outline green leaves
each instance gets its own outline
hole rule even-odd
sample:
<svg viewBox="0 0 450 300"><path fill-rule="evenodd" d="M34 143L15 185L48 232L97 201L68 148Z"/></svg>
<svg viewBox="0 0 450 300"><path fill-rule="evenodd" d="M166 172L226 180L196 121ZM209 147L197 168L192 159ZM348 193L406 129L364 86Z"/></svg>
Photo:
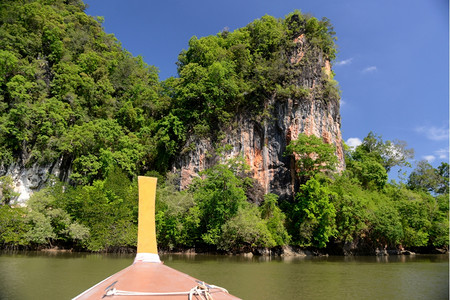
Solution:
<svg viewBox="0 0 450 300"><path fill-rule="evenodd" d="M296 46L294 40L302 34L307 34L306 44L299 51L317 54L321 52L333 60L335 51L332 27L328 20L317 21L317 19L303 15L297 11L283 19L279 19L266 15L241 28L231 32L226 31L213 36L198 38L194 36L190 40L188 49L180 53L178 62L179 84L176 88L175 101L176 114L189 130L206 120L210 128L210 134L214 139L221 127L228 126L237 109L246 110L251 116L262 116L264 109L262 103L276 92L279 100L290 98L305 98L309 96L309 87L298 86L298 74L310 69L307 61L302 61L302 66L292 67L291 57ZM324 98L338 98L339 94L335 81L330 80L323 83Z"/></svg>
<svg viewBox="0 0 450 300"><path fill-rule="evenodd" d="M71 185L64 190L48 187L32 196L28 210L9 207L15 196L11 177L0 177L2 200L0 207L0 243L16 247L29 244L49 245L69 243L95 251L134 246L136 241L137 197L136 183L129 180L152 170L166 172L176 156L186 148L186 140L194 135L208 139L219 148L222 128L231 128L234 114L243 112L256 119L270 118L271 108L261 105L269 98L279 102L289 99L329 101L339 99L338 85L318 61L318 56L333 60L336 54L334 31L328 19L319 20L296 11L281 19L265 16L237 30L190 40L188 49L180 54L178 64L179 77L159 82L157 67L146 65L142 57L134 57L122 47L115 37L104 33L100 19L87 16L81 1L2 1L0 19L0 159L5 166L22 158L25 165L50 163L60 159L62 165L71 166ZM319 174L334 172L337 162L334 146L324 143L319 137L302 135L288 145L286 152L295 162L301 185L295 199L280 203L284 210L279 209L277 195L267 194L260 208L247 203L252 180L241 160L223 162L201 173L187 191L179 192L173 178L168 179L165 186L158 187L157 226L159 243L167 248L203 246L230 251L253 250L258 247L282 246L290 242L305 246L325 247L330 240L346 243L362 240L368 243L413 246L448 246L448 163L435 168L422 163L411 174L407 186L387 184L387 173L395 166L407 166L413 152L401 141L383 141L380 136L370 133L360 146L347 154L347 171L331 180ZM304 73L309 73L316 86L298 84Z"/></svg>
<svg viewBox="0 0 450 300"><path fill-rule="evenodd" d="M328 188L326 184L321 183L317 178L311 178L302 186L300 191L296 196L296 201L292 208L292 220L294 229L293 240L302 246L313 246L321 248L325 247L330 238L337 234L335 222L336 210L334 206L331 202L331 198L333 194Z"/></svg>
<svg viewBox="0 0 450 300"><path fill-rule="evenodd" d="M390 171L392 167L397 166L401 167L406 166L410 166L408 159L411 159L414 155L414 150L405 148L407 147L406 142L397 140L391 141L383 141L382 137L377 135L372 132L370 132L364 139L361 145L358 146L350 155L351 158L355 160L372 160L381 164L386 169L386 173Z"/></svg>
<svg viewBox="0 0 450 300"><path fill-rule="evenodd" d="M427 161L420 161L415 169L410 173L407 185L411 189L416 190L420 190L432 192L439 194L448 194L449 190L449 175L448 171L449 165L443 161L437 169L433 168Z"/></svg>
<svg viewBox="0 0 450 300"><path fill-rule="evenodd" d="M0 25L0 139L0 155L5 162L27 157L27 165L47 163L63 158L63 165L73 165L72 181L77 184L89 184L98 179L104 179L112 165L118 165L131 176L153 169L165 171L182 148L188 135L193 133L218 141L221 129L229 124L238 109L245 108L253 115L263 114L262 102L276 91L286 91L282 97L307 97L309 90L294 84L286 68L293 38L292 29L299 33L308 31L311 37L327 34L321 22L307 28L305 21L311 18L295 13L299 22L293 22L268 16L263 17L238 30L201 38L193 37L189 42L189 48L180 54L178 65L180 78L172 78L159 83L157 68L146 64L141 57L134 57L122 48L115 37L104 32L101 26L102 19L86 16L83 4L35 0L29 3L11 2L3 4Z"/></svg>
<svg viewBox="0 0 450 300"><path fill-rule="evenodd" d="M286 149L285 155L291 155L294 157L298 175L303 183L316 174L320 172L328 172L334 170L337 163L337 158L335 154L335 148L333 145L325 143L319 138L314 135L299 134L298 138L290 142Z"/></svg>
<svg viewBox="0 0 450 300"><path fill-rule="evenodd" d="M152 116L162 113L158 103L159 86L157 68L146 65L140 57L134 57L122 48L114 36L105 34L98 21L83 12L84 6L60 2L49 2L37 0L29 3L11 2L3 5L0 23L0 128L1 154L4 161L26 157L26 164L51 162L63 157L64 164L74 166L73 177L77 183L87 184L96 179L104 177L111 164L117 164L134 176L144 164L143 157L154 158L155 146L143 149L147 143L137 134L142 126L154 129ZM147 161L147 168L154 161Z"/></svg>
<svg viewBox="0 0 450 300"><path fill-rule="evenodd" d="M25 221L26 208L13 208L8 205L0 205L0 245L7 246L15 248L20 246L27 245L29 241L26 238L26 234L30 227Z"/></svg>
<svg viewBox="0 0 450 300"><path fill-rule="evenodd" d="M285 29L282 22L271 16L266 15L261 18L254 21L247 26L250 33L250 39L251 47L252 51L256 52L258 56L265 58L270 58L278 52L283 45L284 35L284 31Z"/></svg>
<svg viewBox="0 0 450 300"><path fill-rule="evenodd" d="M219 164L202 172L203 180L197 179L190 188L194 190L193 197L198 204L201 215L200 220L200 224L203 235L202 237L205 242L211 244L216 244L221 234L221 227L226 221L235 216L239 208L244 204L246 199L243 179L237 177L227 165L223 164Z"/></svg>
<svg viewBox="0 0 450 300"><path fill-rule="evenodd" d="M89 236L89 228L73 221L72 217L68 214L66 210L62 208L58 198L62 196L61 194L62 188L58 183L54 182L54 186L46 188L32 195L27 204L29 210L25 218L25 223L29 226L29 230L25 234L27 241L36 244L52 246L56 243L65 242L72 239L80 243L85 242Z"/></svg>
<svg viewBox="0 0 450 300"><path fill-rule="evenodd" d="M92 185L80 186L75 188L71 188L65 193L58 195L60 200L59 204L71 217L75 221L70 225L68 234L75 242L80 243L88 249L94 251L109 251L123 247L135 247L137 240L137 182L131 182L123 172L118 168L114 168L109 171L107 179L103 181L98 180L94 181Z"/></svg>
<svg viewBox="0 0 450 300"><path fill-rule="evenodd" d="M264 196L264 201L260 208L261 212L261 218L267 221L266 227L269 231L274 242L274 246L282 246L286 245L290 242L291 238L286 229L285 225L286 216L284 212L278 207L278 196L274 194L270 193Z"/></svg>
<svg viewBox="0 0 450 300"><path fill-rule="evenodd" d="M18 197L20 194L14 191L14 185L13 178L9 175L5 175L7 176L1 176L0 179L0 205L8 205L13 204L14 199Z"/></svg>
<svg viewBox="0 0 450 300"><path fill-rule="evenodd" d="M247 167L241 159L233 159L224 163L220 163L202 172L200 178L196 178L187 191L177 191L175 185L177 179L174 174L168 176L164 184L157 189L157 203L156 226L159 245L164 248L175 249L182 249L186 247L204 247L234 252L247 251L252 251L257 248L279 246L285 245L290 239L284 226L285 216L277 205L277 197L273 195L267 195L264 206L260 208L247 202L246 189L250 188L250 183L246 173Z"/></svg>
<svg viewBox="0 0 450 300"><path fill-rule="evenodd" d="M156 205L157 210L156 217L156 228L159 247L170 249L188 247L193 247L198 240L198 231L200 219L200 212L194 201L192 194L186 191L177 191L175 184L175 179L174 175L170 174L164 184L159 181L157 192Z"/></svg>
<svg viewBox="0 0 450 300"><path fill-rule="evenodd" d="M17 67L19 60L15 55L13 52L2 50L0 50L0 86L1 86L10 79L14 73Z"/></svg>
<svg viewBox="0 0 450 300"><path fill-rule="evenodd" d="M347 168L360 182L365 188L375 188L382 189L387 181L387 173L395 166L401 167L410 166L408 160L413 157L414 149L407 149L406 143L402 141L383 141L381 137L371 132L370 132L360 145L355 150L346 152L346 162Z"/></svg>
<svg viewBox="0 0 450 300"><path fill-rule="evenodd" d="M217 241L215 239L219 249L231 251L251 251L256 248L261 247L273 247L277 245L268 227L266 221L260 218L258 208L252 204L247 203L243 208L239 209L235 216L224 223L221 229L221 234Z"/></svg>

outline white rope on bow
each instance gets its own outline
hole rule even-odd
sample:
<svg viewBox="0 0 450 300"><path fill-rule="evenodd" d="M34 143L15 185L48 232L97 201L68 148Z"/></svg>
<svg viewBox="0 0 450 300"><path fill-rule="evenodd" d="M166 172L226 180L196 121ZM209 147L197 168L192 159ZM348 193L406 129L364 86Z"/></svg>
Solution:
<svg viewBox="0 0 450 300"><path fill-rule="evenodd" d="M116 281L107 288L105 293L103 297L114 296L160 296L183 295L187 295L189 300L192 300L193 295L200 296L202 300L214 300L210 292L210 289L218 289L224 292L229 293L226 289L213 285L209 285L203 282L197 281L198 285L194 287L190 290L185 292L145 292L125 291L114 288L114 285L118 282Z"/></svg>

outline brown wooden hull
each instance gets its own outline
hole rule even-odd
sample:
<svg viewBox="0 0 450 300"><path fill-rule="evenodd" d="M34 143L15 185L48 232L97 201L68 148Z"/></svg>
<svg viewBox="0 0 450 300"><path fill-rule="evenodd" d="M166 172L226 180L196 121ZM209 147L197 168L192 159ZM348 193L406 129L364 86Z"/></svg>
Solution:
<svg viewBox="0 0 450 300"><path fill-rule="evenodd" d="M143 299L189 299L188 293L194 288L200 285L198 280L188 275L171 268L161 263L135 262L130 266L111 276L78 296L73 299L77 300L88 299L119 299L123 300L130 299L136 300ZM209 287L208 291L214 300L240 299L231 295L219 288L213 288ZM154 295L107 295L114 294L114 290L116 293L121 291L147 293L154 293ZM191 299L207 299L205 293L202 297L197 294L193 294ZM177 295L174 294L158 295L158 293L185 293Z"/></svg>

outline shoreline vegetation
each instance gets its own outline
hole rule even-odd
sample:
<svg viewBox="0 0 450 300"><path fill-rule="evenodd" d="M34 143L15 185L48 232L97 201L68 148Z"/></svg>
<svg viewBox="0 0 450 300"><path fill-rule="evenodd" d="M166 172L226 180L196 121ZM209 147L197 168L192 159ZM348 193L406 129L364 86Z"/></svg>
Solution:
<svg viewBox="0 0 450 300"><path fill-rule="evenodd" d="M257 188L250 169L243 157L218 160L216 165L199 173L187 189L179 191L178 176L169 171L176 157L193 145L187 145L189 136L203 137L217 143L225 133L221 129L232 126L232 116L243 111L253 118L272 120L262 102L268 97L307 99L310 91L296 84L300 71L283 60L295 47L293 39L301 34L305 36L305 63L317 53L332 62L336 53L334 30L328 19L319 20L298 10L280 19L266 15L233 32L224 31L215 35L190 39L188 49L181 52L177 63L179 75L160 82L157 68L146 64L141 57L133 57L112 34L106 34L102 27L103 18L86 16L82 0L4 0L0 5L0 171L0 249L72 249L95 252L123 251L135 248L137 236L137 175L158 177L156 205L156 225L158 245L166 250L187 249L219 253L266 253L262 249L281 249L289 245L316 253L355 255L395 249L442 249L449 251L449 163L434 167L425 161L419 162L413 171L398 182L388 180L388 173L394 168L408 168L414 152L401 141L386 141L371 131L358 148L345 150L345 171L336 172L336 148L317 137L301 134L288 145L284 154L295 163L297 174L292 174L298 182L294 197L283 200L273 193L264 194ZM6 171L12 166L35 168L58 163L58 177L48 178L45 187L34 193L24 206L15 202L14 180ZM322 97L310 101L338 102L339 89L332 72L322 78Z"/></svg>
<svg viewBox="0 0 450 300"><path fill-rule="evenodd" d="M412 255L449 254L448 248L426 247L413 247L409 249L390 248L382 249L376 248L366 252L348 253L337 251L334 249L304 248L296 246L284 246L273 248L258 248L251 252L237 252L211 251L207 249L198 249L193 248L185 249L175 249L171 250L165 249L158 249L159 255L216 255L254 257L252 256L289 257L320 256L369 256ZM66 248L61 248L55 246L51 248L44 248L40 247L32 248L28 247L4 248L0 249L2 253L42 252L51 253L87 253L110 254L136 254L136 247L119 247L110 251L87 251L82 249Z"/></svg>

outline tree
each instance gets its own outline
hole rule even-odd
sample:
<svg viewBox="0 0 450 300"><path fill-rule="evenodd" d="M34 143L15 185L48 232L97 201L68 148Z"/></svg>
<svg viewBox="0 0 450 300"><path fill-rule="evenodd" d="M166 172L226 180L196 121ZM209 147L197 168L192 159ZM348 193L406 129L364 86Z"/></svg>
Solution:
<svg viewBox="0 0 450 300"><path fill-rule="evenodd" d="M416 168L411 172L409 176L407 185L409 189L416 190L421 190L431 192L438 194L448 194L449 188L449 182L448 163L442 162L440 166L436 169L430 164L424 160L418 163Z"/></svg>
<svg viewBox="0 0 450 300"><path fill-rule="evenodd" d="M262 219L266 220L268 229L275 243L275 246L280 246L287 245L291 238L286 229L285 224L286 217L277 204L278 200L278 196L274 194L270 193L264 196L264 201L260 207Z"/></svg>
<svg viewBox="0 0 450 300"><path fill-rule="evenodd" d="M113 251L123 247L134 247L137 241L138 199L138 189L136 180L131 181L119 167L111 170L106 180L95 180L92 185L72 187L66 187L66 191L59 198L59 203L62 207L70 216L73 220L89 229L90 234L84 245L88 250L95 251ZM77 232L73 232L74 237Z"/></svg>
<svg viewBox="0 0 450 300"><path fill-rule="evenodd" d="M4 176L0 176L0 204L3 205L9 205L14 199L15 198L19 196L20 194L14 191L14 183L12 177L8 175Z"/></svg>
<svg viewBox="0 0 450 300"><path fill-rule="evenodd" d="M193 194L194 200L199 207L200 215L200 228L202 236L202 240L207 244L216 245L222 233L222 227L225 223L236 215L239 209L246 203L245 189L245 181L234 173L232 169L233 164L224 164L220 163L200 173L201 178L196 178L190 188Z"/></svg>
<svg viewBox="0 0 450 300"><path fill-rule="evenodd" d="M380 203L370 218L371 223L370 234L373 240L380 245L385 246L395 246L401 243L404 236L404 234L400 216L398 210L394 207L386 203Z"/></svg>
<svg viewBox="0 0 450 300"><path fill-rule="evenodd" d="M437 170L430 165L426 160L418 161L417 167L410 173L407 184L408 188L414 190L435 191L437 188L439 177Z"/></svg>
<svg viewBox="0 0 450 300"><path fill-rule="evenodd" d="M0 246L17 248L19 246L27 245L29 242L26 237L26 234L30 228L29 224L25 223L26 213L26 208L13 208L7 205L0 205Z"/></svg>
<svg viewBox="0 0 450 300"><path fill-rule="evenodd" d="M175 174L168 173L165 181L159 179L158 183L156 201L156 229L158 241L158 246L170 249L188 247L194 247L196 243L200 240L199 226L200 220L200 211L194 200L192 193L188 191L178 191L176 185L178 178Z"/></svg>
<svg viewBox="0 0 450 300"><path fill-rule="evenodd" d="M296 196L295 203L292 208L291 216L293 240L301 246L313 246L321 248L325 247L330 237L337 235L335 220L336 214L336 210L330 198L334 197L334 193L330 191L326 184L321 184L321 179L317 176L307 181L306 184L302 185L299 192Z"/></svg>
<svg viewBox="0 0 450 300"><path fill-rule="evenodd" d="M380 163L373 159L369 156L363 156L358 160L348 161L347 166L347 170L352 173L352 176L356 177L359 181L360 185L366 189L377 189L381 190L386 184L388 179L388 175L384 167Z"/></svg>
<svg viewBox="0 0 450 300"><path fill-rule="evenodd" d="M363 160L366 156L380 163L385 169L388 174L393 166L410 166L408 160L414 157L414 149L406 149L407 146L406 142L398 140L390 141L383 141L381 136L378 136L372 132L370 132L364 139L361 145L359 145L351 155L352 159L357 160Z"/></svg>
<svg viewBox="0 0 450 300"><path fill-rule="evenodd" d="M388 174L392 167L397 166L401 167L410 166L408 159L412 158L414 153L413 149L408 149L405 141L388 141L384 142L380 136L378 136L371 131L364 139L361 145L357 146L355 150L346 152L346 162L347 170L353 174L351 175L358 179L361 185L365 188L374 189L372 188L382 189L387 182Z"/></svg>
<svg viewBox="0 0 450 300"><path fill-rule="evenodd" d="M276 245L276 243L273 239L270 231L267 226L267 222L260 217L259 210L254 204L247 203L239 209L235 216L225 222L222 228L222 232L221 236L218 240L218 249L237 251L246 250L252 250L259 247L272 247Z"/></svg>
<svg viewBox="0 0 450 300"><path fill-rule="evenodd" d="M439 182L435 191L436 193L441 194L448 194L449 192L449 178L450 180L449 173L449 164L444 162L442 162L440 166L439 166L437 170L439 177Z"/></svg>
<svg viewBox="0 0 450 300"><path fill-rule="evenodd" d="M33 194L26 204L29 211L26 217L26 222L30 227L26 235L27 239L31 242L36 244L54 246L55 243L71 241L83 244L89 238L89 229L85 226L80 224L72 219L72 218L60 205L58 197L62 194L62 187L58 182L53 182L53 186L51 185Z"/></svg>
<svg viewBox="0 0 450 300"><path fill-rule="evenodd" d="M297 169L297 173L300 178L300 182L304 183L314 176L316 174L320 172L329 172L334 170L338 161L335 153L335 149L334 145L325 143L319 138L313 135L300 134L297 139L290 142L286 149L285 155L293 155Z"/></svg>
<svg viewBox="0 0 450 300"><path fill-rule="evenodd" d="M0 160L6 164L20 160L26 165L50 163L60 160L60 164L71 167L73 184L90 184L97 179L104 179L112 165L118 165L132 176L136 176L144 165L147 169L154 163L156 148L154 141L146 138L155 136L158 130L153 121L162 119L159 97L160 85L158 79L158 72L155 67L146 65L140 57L134 57L122 48L114 36L104 32L98 19L88 16L84 13L85 5L80 1L53 1L35 0L25 3L21 1L9 1L1 4L0 27L0 145ZM147 136L139 135L141 127L149 129Z"/></svg>
<svg viewBox="0 0 450 300"><path fill-rule="evenodd" d="M376 192L363 188L352 180L348 175L346 172L337 178L330 186L330 190L334 192L334 197L331 198L336 210L336 227L337 231L336 240L342 242L351 242L363 238L368 232L367 222L368 224L369 206L373 197L377 197Z"/></svg>

